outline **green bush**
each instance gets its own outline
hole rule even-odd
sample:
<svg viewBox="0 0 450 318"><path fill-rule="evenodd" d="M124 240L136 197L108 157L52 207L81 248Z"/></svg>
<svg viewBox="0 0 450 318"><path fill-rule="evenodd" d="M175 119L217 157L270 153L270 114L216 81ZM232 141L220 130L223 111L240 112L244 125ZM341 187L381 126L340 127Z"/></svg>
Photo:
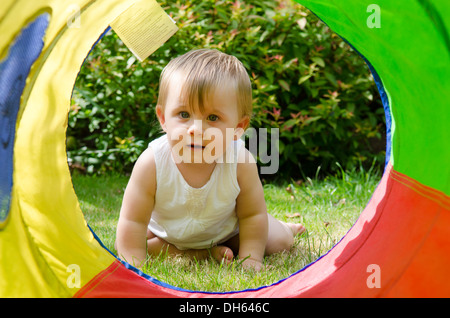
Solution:
<svg viewBox="0 0 450 318"><path fill-rule="evenodd" d="M159 75L164 66L173 58L195 48L215 48L238 57L247 68L254 88L254 115L250 125L255 128L268 127L279 128L280 175L295 177L314 174L320 165L321 171L332 172L338 168L336 162L346 169L363 164L371 165L375 160L380 167L384 161L384 114L373 79L366 64L352 49L313 14L297 3L285 1L209 1L192 0L188 1L161 1L161 5L174 19L180 29L175 35L144 62L139 63L113 32L108 33L96 46L86 60L75 86L69 119L68 140L69 158L93 171L129 171L137 157L152 139L161 134L154 112L157 96Z"/></svg>

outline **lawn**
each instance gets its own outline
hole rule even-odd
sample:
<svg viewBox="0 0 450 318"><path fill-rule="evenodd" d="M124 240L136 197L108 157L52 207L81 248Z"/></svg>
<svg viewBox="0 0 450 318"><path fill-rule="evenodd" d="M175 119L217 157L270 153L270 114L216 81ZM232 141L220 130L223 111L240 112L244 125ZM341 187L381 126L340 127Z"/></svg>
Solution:
<svg viewBox="0 0 450 318"><path fill-rule="evenodd" d="M266 269L258 273L242 269L238 260L227 266L210 259L201 261L189 260L183 257L170 257L164 254L149 260L143 270L147 274L171 285L191 290L223 292L250 289L272 284L289 276L320 257L335 245L352 226L369 200L380 178L373 170L358 169L346 172L342 171L334 176L329 176L323 179L307 179L301 182L286 182L282 184L264 184L265 197L268 210L274 217L287 222L301 222L308 230L295 240L295 244L290 251L276 254L265 258ZM114 246L116 226L123 194L129 177L117 175L91 176L74 173L72 177L75 190L87 222L109 250L116 253Z"/></svg>

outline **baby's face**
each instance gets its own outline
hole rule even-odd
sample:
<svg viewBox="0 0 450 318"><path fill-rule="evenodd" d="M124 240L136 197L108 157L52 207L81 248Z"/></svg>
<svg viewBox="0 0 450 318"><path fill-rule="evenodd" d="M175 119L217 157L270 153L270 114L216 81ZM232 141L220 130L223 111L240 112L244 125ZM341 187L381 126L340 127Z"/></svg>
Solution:
<svg viewBox="0 0 450 318"><path fill-rule="evenodd" d="M196 105L193 110L189 106L184 104L184 99L181 98L182 80L172 80L169 87L168 96L164 110L157 108L157 112L162 128L167 134L174 158L177 163L211 163L218 158L223 155L226 149L235 138L239 138L243 133L249 122L248 117L241 118L239 112L236 89L230 85L225 84L217 88L209 94L208 98L204 104L204 111L201 113Z"/></svg>

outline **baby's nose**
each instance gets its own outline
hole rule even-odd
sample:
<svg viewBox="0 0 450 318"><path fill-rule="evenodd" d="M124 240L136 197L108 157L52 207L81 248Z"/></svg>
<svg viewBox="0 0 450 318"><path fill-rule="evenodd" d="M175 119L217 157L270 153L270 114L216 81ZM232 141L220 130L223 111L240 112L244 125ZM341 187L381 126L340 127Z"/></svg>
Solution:
<svg viewBox="0 0 450 318"><path fill-rule="evenodd" d="M203 134L203 125L202 120L194 120L193 122L188 129L188 133L191 135L199 135Z"/></svg>

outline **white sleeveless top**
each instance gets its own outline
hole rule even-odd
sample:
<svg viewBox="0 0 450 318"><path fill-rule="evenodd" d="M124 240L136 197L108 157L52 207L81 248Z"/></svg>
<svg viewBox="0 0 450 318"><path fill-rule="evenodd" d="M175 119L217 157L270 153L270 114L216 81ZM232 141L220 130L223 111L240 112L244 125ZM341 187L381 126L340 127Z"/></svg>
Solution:
<svg viewBox="0 0 450 318"><path fill-rule="evenodd" d="M238 154L244 144L242 140L233 141L232 145L226 150L226 156L216 160L216 164L208 182L200 188L193 188L185 180L175 163L166 134L148 144L153 151L156 165L156 179L157 183L154 208L148 227L155 235L174 245L179 249L199 249L208 248L224 242L238 233L238 219L235 212L236 200L240 190L237 180L237 162Z"/></svg>

